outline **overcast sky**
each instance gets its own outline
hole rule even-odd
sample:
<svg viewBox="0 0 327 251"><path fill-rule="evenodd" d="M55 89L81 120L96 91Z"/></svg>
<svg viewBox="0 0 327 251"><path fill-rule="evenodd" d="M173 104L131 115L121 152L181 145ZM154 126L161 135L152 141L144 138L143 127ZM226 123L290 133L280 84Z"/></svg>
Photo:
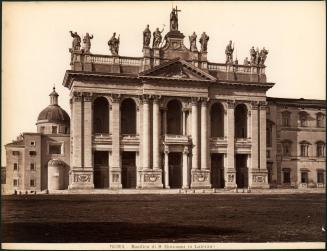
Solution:
<svg viewBox="0 0 327 251"><path fill-rule="evenodd" d="M224 50L229 40L234 41L236 54L241 64L252 46L269 49L269 53L266 62L267 81L277 83L266 95L277 97L325 99L325 2L319 2L185 2L167 1L165 2L44 2L3 3L2 30L2 146L14 139L22 132L36 132L35 124L39 113L49 104L49 94L54 84L59 95L59 103L70 115L69 102L69 90L63 87L62 83L65 72L69 68L70 58L69 50L72 40L69 31L77 31L82 38L86 32L94 35L91 52L109 55L107 42L114 31L120 34L120 56L142 56L142 32L148 23L152 32L157 27L165 27L165 34L169 28L169 16L173 4L182 10L179 14L179 29L186 36L185 45L189 47L188 36L195 31L198 36L204 31L209 35L208 50L208 61L213 62L225 62ZM4 150L2 150L2 166L4 163Z"/></svg>

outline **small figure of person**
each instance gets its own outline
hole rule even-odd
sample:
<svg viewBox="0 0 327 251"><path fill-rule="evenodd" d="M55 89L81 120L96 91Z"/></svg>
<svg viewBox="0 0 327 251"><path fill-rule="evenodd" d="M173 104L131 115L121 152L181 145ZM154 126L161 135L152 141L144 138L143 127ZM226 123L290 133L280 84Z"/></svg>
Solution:
<svg viewBox="0 0 327 251"><path fill-rule="evenodd" d="M79 35L78 36L77 32L74 32L74 34L71 30L70 32L71 36L73 37L72 46L73 51L79 51L81 46L81 39Z"/></svg>
<svg viewBox="0 0 327 251"><path fill-rule="evenodd" d="M148 24L143 32L143 47L149 47L151 39L151 32L149 28L149 26Z"/></svg>
<svg viewBox="0 0 327 251"><path fill-rule="evenodd" d="M252 65L255 64L256 60L256 52L254 48L254 46L252 46L250 50L250 54L251 58L250 57L250 62Z"/></svg>
<svg viewBox="0 0 327 251"><path fill-rule="evenodd" d="M190 51L195 52L197 51L196 42L197 35L196 35L194 31L193 33L190 37L189 35L190 47Z"/></svg>
<svg viewBox="0 0 327 251"><path fill-rule="evenodd" d="M226 63L233 63L233 54L234 48L232 44L232 43L231 39L226 47L225 51L226 57Z"/></svg>
<svg viewBox="0 0 327 251"><path fill-rule="evenodd" d="M208 37L205 32L203 32L199 40L199 41L201 45L201 52L207 52L207 44L209 39L209 35Z"/></svg>
<svg viewBox="0 0 327 251"><path fill-rule="evenodd" d="M156 28L155 32L153 32L153 48L159 48L162 41L162 37L161 33L162 33L164 29L163 28L160 32L159 29L160 28Z"/></svg>
<svg viewBox="0 0 327 251"><path fill-rule="evenodd" d="M115 38L116 34L114 31L113 35L108 42L109 48L111 52L112 55L117 56L119 52L120 37L119 35L117 39L116 36Z"/></svg>
<svg viewBox="0 0 327 251"><path fill-rule="evenodd" d="M83 48L85 53L90 53L91 43L91 39L93 39L93 35L90 36L89 33L86 33L86 34L83 39Z"/></svg>
<svg viewBox="0 0 327 251"><path fill-rule="evenodd" d="M269 51L264 48L266 47L263 47L262 51L261 49L259 56L260 54L260 65L264 66L265 61L267 57L268 52Z"/></svg>

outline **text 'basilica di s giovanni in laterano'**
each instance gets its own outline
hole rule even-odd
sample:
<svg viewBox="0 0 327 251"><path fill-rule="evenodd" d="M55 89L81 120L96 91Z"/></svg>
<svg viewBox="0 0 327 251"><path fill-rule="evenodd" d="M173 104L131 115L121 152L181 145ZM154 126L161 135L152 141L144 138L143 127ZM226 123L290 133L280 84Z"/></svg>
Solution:
<svg viewBox="0 0 327 251"><path fill-rule="evenodd" d="M120 37L114 33L108 42L110 55L98 55L91 52L92 35L87 34L81 39L77 32L72 32L71 69L66 71L63 84L70 92L70 117L58 104L58 95L54 89L50 96L50 105L41 112L37 120L37 133L24 133L6 147L7 166L2 186L3 192L31 192L47 190L108 189L138 188L142 189L235 188L273 188L280 187L311 188L325 187L325 100L270 98L265 94L275 84L266 81L265 62L269 50L250 48L250 56L241 64L233 57L234 47L230 40L225 50L226 58L224 63L214 63L207 60L209 37L205 32L198 36L194 33L188 36L189 47L184 46L185 37L178 27L178 7L171 10L169 31L165 34L158 28L151 32L148 25L143 32L143 55L139 57L121 57L119 51Z"/></svg>

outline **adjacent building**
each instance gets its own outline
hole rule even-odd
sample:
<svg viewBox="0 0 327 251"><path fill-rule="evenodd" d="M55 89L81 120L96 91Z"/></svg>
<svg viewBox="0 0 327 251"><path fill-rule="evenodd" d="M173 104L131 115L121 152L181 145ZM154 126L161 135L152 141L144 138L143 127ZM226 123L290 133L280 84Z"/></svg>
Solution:
<svg viewBox="0 0 327 251"><path fill-rule="evenodd" d="M124 57L119 55L119 40L114 35L108 42L112 55L97 55L90 52L90 36L84 36L84 45L81 49L78 33L72 33L73 41L71 51L71 69L66 71L63 84L70 92L71 119L58 104L58 95L54 89L50 96L50 105L40 113L37 123L37 133L24 133L18 140L6 145L7 159L6 192L69 189L114 189L137 188L141 189L208 188L232 189L236 188L303 187L322 187L325 183L325 100L266 98L266 92L275 85L266 81L264 61L268 52L264 49L251 55L251 61L241 65L234 61L231 43L226 48L226 63L214 63L207 60L208 35L202 33L198 50L195 37L187 49L184 43L184 35L178 29L177 9L172 9L170 31L165 35L163 46L161 32L157 29L153 34L153 44L150 48L149 27L144 31L143 57Z"/></svg>

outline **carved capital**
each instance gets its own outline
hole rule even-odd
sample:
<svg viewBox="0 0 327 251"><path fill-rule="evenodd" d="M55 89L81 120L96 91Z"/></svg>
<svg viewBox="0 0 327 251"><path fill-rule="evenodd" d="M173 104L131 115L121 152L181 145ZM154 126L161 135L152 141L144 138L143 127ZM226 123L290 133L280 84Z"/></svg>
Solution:
<svg viewBox="0 0 327 251"><path fill-rule="evenodd" d="M160 95L154 95L152 96L153 100L153 103L158 104L160 103L161 97Z"/></svg>
<svg viewBox="0 0 327 251"><path fill-rule="evenodd" d="M209 101L209 98L201 98L201 106L207 106Z"/></svg>
<svg viewBox="0 0 327 251"><path fill-rule="evenodd" d="M145 94L141 96L142 103L145 104L149 104L151 96L146 94Z"/></svg>
<svg viewBox="0 0 327 251"><path fill-rule="evenodd" d="M194 105L198 105L198 103L200 99L199 97L191 97L191 104Z"/></svg>
<svg viewBox="0 0 327 251"><path fill-rule="evenodd" d="M260 108L260 110L266 110L268 103L265 101L261 101L259 102Z"/></svg>
<svg viewBox="0 0 327 251"><path fill-rule="evenodd" d="M185 147L184 145L183 154L188 155L189 153L189 149L186 145Z"/></svg>
<svg viewBox="0 0 327 251"><path fill-rule="evenodd" d="M81 102L82 100L82 93L80 92L73 92L73 101L76 102Z"/></svg>
<svg viewBox="0 0 327 251"><path fill-rule="evenodd" d="M112 102L115 103L119 103L121 98L121 94L111 94Z"/></svg>
<svg viewBox="0 0 327 251"><path fill-rule="evenodd" d="M92 100L93 93L85 92L84 94L83 92L84 101L89 102L93 101Z"/></svg>
<svg viewBox="0 0 327 251"><path fill-rule="evenodd" d="M233 100L227 100L227 105L228 109L234 109L235 107L235 101Z"/></svg>
<svg viewBox="0 0 327 251"><path fill-rule="evenodd" d="M252 101L251 104L251 109L253 110L257 110L258 108L259 103L256 101Z"/></svg>

